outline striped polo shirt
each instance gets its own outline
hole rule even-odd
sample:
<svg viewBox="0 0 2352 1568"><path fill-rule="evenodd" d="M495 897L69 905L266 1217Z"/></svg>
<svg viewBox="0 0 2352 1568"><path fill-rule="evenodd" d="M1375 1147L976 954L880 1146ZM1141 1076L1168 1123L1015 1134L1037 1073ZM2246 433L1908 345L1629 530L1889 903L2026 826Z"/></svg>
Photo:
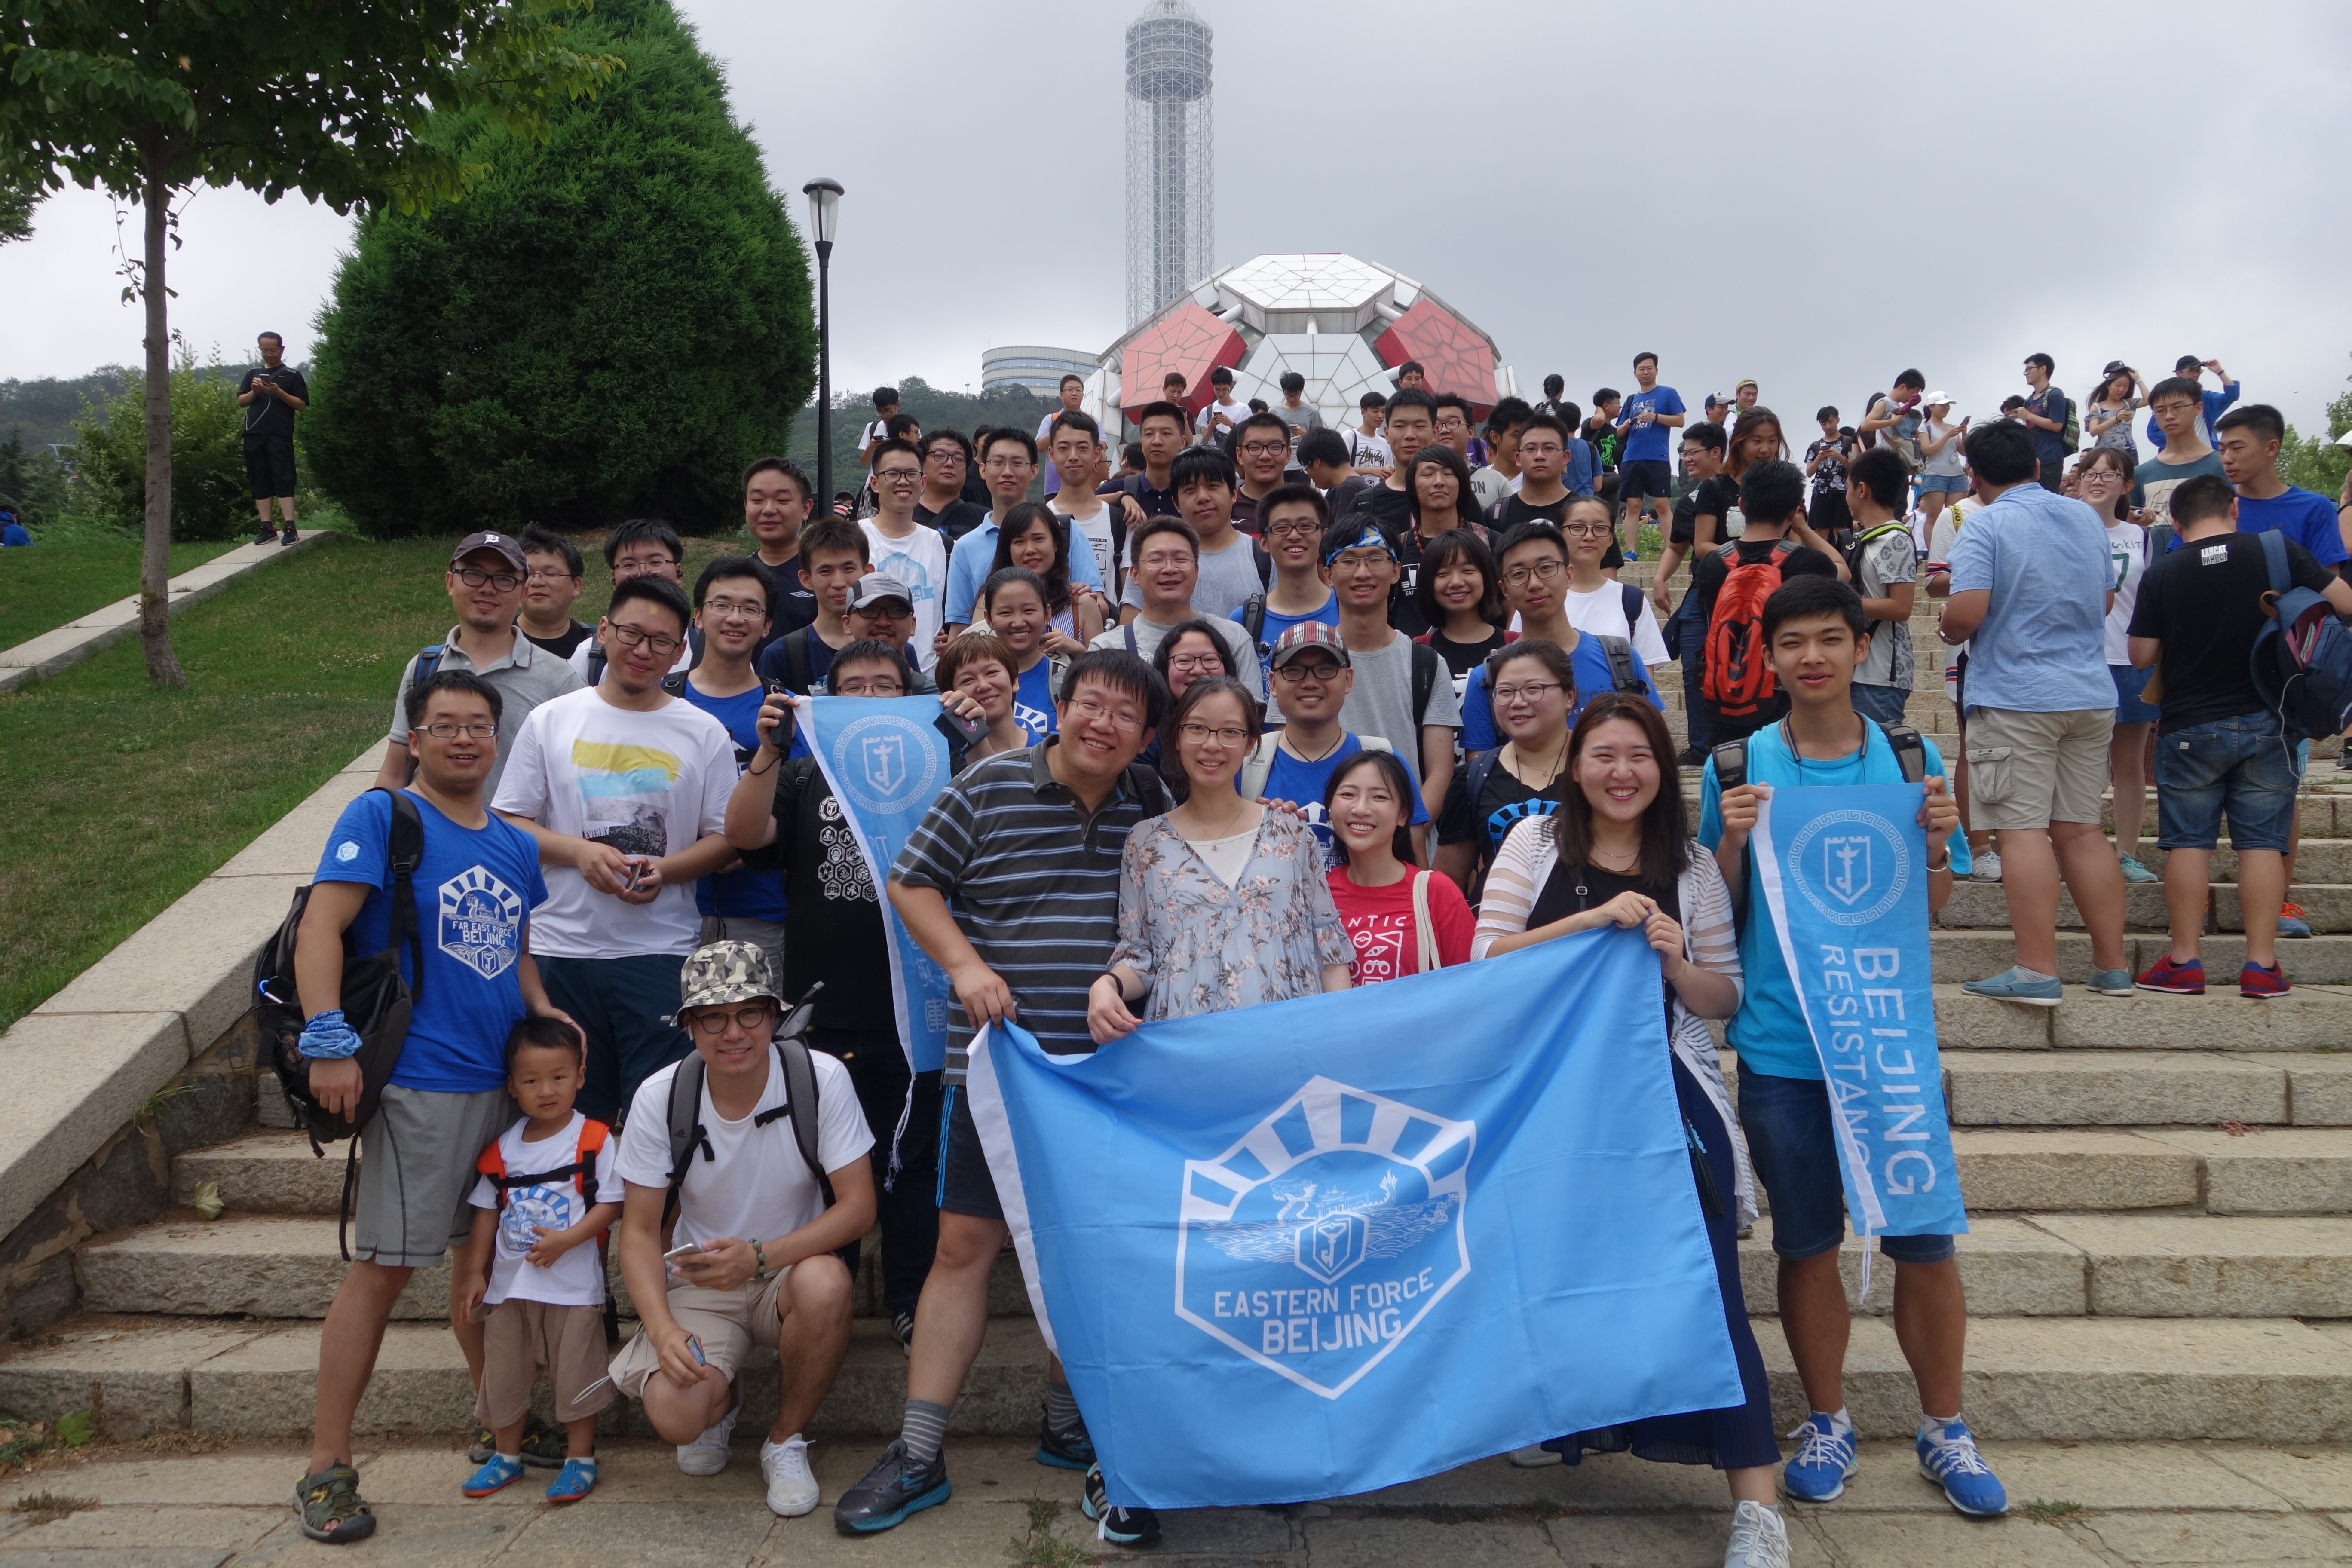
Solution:
<svg viewBox="0 0 2352 1568"><path fill-rule="evenodd" d="M1090 816L1074 793L1052 775L1046 757L1058 735L1025 750L990 757L967 768L942 790L892 868L893 881L940 890L980 957L1003 978L1013 994L1019 1021L1050 1054L1085 1054L1097 1049L1087 1023L1088 989L1105 969L1117 938L1121 858L1129 833L1137 824L1168 808L1157 778L1131 768ZM944 1082L963 1082L972 1027L958 998L951 998Z"/></svg>

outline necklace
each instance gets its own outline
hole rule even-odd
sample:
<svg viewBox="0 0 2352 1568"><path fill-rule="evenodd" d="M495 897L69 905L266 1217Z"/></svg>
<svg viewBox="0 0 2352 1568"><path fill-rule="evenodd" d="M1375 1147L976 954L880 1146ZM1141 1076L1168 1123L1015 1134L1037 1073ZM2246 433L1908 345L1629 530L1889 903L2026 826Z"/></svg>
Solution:
<svg viewBox="0 0 2352 1568"><path fill-rule="evenodd" d="M1288 735L1286 731L1282 742L1301 762L1310 763L1318 763L1330 757L1348 738L1347 732L1343 730L1334 741L1319 753L1310 757L1294 746L1288 746Z"/></svg>
<svg viewBox="0 0 2352 1568"><path fill-rule="evenodd" d="M1622 875L1630 875L1639 867L1641 857L1638 846L1631 852L1630 864L1622 866L1612 865L1596 845L1587 857L1590 860L1602 868Z"/></svg>
<svg viewBox="0 0 2352 1568"><path fill-rule="evenodd" d="M1790 720L1784 717L1779 723L1780 736L1797 767L1800 785L1803 783L1807 760L1800 750L1794 737ZM1870 721L1857 712L1856 716L1860 731L1857 752L1866 752L1872 726Z"/></svg>

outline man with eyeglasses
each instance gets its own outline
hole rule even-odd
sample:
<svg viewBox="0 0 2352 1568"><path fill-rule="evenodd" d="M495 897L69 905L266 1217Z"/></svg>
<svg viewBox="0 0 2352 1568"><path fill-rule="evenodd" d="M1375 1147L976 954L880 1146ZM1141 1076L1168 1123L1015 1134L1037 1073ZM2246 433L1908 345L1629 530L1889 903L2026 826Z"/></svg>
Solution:
<svg viewBox="0 0 2352 1568"><path fill-rule="evenodd" d="M656 519L631 519L610 530L602 548L614 584L646 574L667 581L683 590L683 542L671 526ZM601 682L609 655L603 638L591 638L573 650L570 662L585 685L593 687ZM690 637L677 647L672 670L682 672L694 663L694 651Z"/></svg>
<svg viewBox="0 0 2352 1568"><path fill-rule="evenodd" d="M718 721L729 731L739 772L753 759L760 743L759 720L766 692L753 664L753 650L765 643L775 595L774 580L754 556L724 556L711 562L699 575L694 590L694 625L702 640L703 658L686 674L668 677L676 694ZM711 873L698 880L695 893L702 942L741 941L759 946L780 973L782 970L785 910L783 888L772 871L739 868Z"/></svg>
<svg viewBox="0 0 2352 1568"><path fill-rule="evenodd" d="M937 531L919 525L913 510L923 480L922 460L911 442L885 440L873 450L873 479L877 500L876 514L861 523L868 538L873 571L897 580L905 589L914 619L909 657L925 671L933 667L944 637L941 595L948 579L948 547Z"/></svg>
<svg viewBox="0 0 2352 1568"><path fill-rule="evenodd" d="M1233 460L1218 447L1201 447L1181 451L1171 468L1171 483L1178 497L1181 516L1191 525L1199 547L1192 600L1194 610L1202 615L1221 616L1253 594L1263 592L1272 571L1253 538L1237 529L1233 519L1237 479ZM1132 619L1143 607L1140 584L1131 578L1122 596L1121 620Z"/></svg>
<svg viewBox="0 0 2352 1568"><path fill-rule="evenodd" d="M1265 589L1246 599L1226 617L1240 625L1264 659L1288 631L1300 624L1318 623L1337 627L1339 619L1338 597L1319 563L1319 542L1331 521L1328 509L1320 494L1309 483L1279 486L1265 499L1263 548L1272 563L1274 578Z"/></svg>
<svg viewBox="0 0 2352 1568"><path fill-rule="evenodd" d="M1506 607L1519 619L1521 638L1552 641L1570 656L1579 700L1569 718L1571 727L1584 702L1600 692L1615 689L1642 694L1662 711L1664 707L1646 667L1629 652L1621 661L1612 661L1608 639L1580 633L1565 610L1570 553L1565 535L1556 524L1538 520L1501 537L1496 552ZM1496 747L1502 742L1495 722L1488 671L1483 667L1472 672L1461 700L1461 734L1465 753Z"/></svg>
<svg viewBox="0 0 2352 1568"><path fill-rule="evenodd" d="M1139 609L1123 626L1108 627L1089 644L1091 649L1117 649L1149 661L1170 629L1196 616L1208 621L1232 658L1234 678L1264 690L1259 658L1247 634L1234 620L1197 611L1200 540L1192 524L1179 517L1151 517L1129 536L1133 560L1129 590L1141 600Z"/></svg>
<svg viewBox="0 0 2352 1568"><path fill-rule="evenodd" d="M517 624L530 569L523 544L510 534L482 531L461 539L445 574L446 590L458 619L440 643L425 648L405 664L398 684L386 748L373 787L396 791L405 785L413 773L407 696L412 685L441 669L478 675L499 693L511 731L540 704L580 689L583 682L574 667L518 632ZM488 790L494 792L507 757L503 749L495 749L488 763Z"/></svg>
<svg viewBox="0 0 2352 1568"><path fill-rule="evenodd" d="M913 644L918 622L912 595L905 584L887 574L872 572L858 580L845 615L845 626L853 641L881 641L895 649L909 664L909 691L922 695L937 691L937 685L929 672L915 667ZM814 695L843 695L832 684L830 671L811 689Z"/></svg>
<svg viewBox="0 0 2352 1568"><path fill-rule="evenodd" d="M684 591L664 575L642 572L617 584L596 634L607 658L599 684L542 705L519 726L493 806L536 838L551 890L534 946L550 994L580 1024L588 1043L586 1081L578 1103L584 1115L614 1122L648 1075L686 1054L688 1038L671 1023L681 960L698 942L700 923L692 884L733 858L722 833L725 804L738 775L734 743L717 718L665 689L665 678L687 640L692 612Z"/></svg>
<svg viewBox="0 0 2352 1568"><path fill-rule="evenodd" d="M1565 479L1572 432L1570 423L1554 413L1531 413L1518 430L1517 459L1522 478L1519 489L1495 505L1487 515L1498 539L1528 522L1562 523L1574 495ZM1624 558L1612 531L1600 567L1612 581Z"/></svg>
<svg viewBox="0 0 2352 1568"><path fill-rule="evenodd" d="M1389 618L1391 594L1403 571L1395 535L1360 517L1361 501L1356 513L1328 531L1320 543L1324 566L1339 604L1339 635L1352 664L1357 733L1386 740L1416 781L1423 813L1442 803L1453 773L1454 731L1460 721L1453 682L1441 657L1426 644L1413 642L1394 628ZM1400 393L1399 399L1419 396L1426 402L1426 394Z"/></svg>
<svg viewBox="0 0 2352 1568"><path fill-rule="evenodd" d="M1328 857L1334 840L1323 803L1329 777L1336 769L1366 749L1393 750L1387 738L1352 733L1342 726L1341 716L1356 681L1350 654L1336 626L1310 620L1284 630L1271 653L1273 699L1281 722L1260 742L1260 756L1271 746L1256 797L1297 813L1309 825ZM1430 817L1423 800L1414 799L1410 818L1416 850L1425 855L1424 840ZM1244 783L1256 776L1255 766L1244 765Z"/></svg>
<svg viewBox="0 0 2352 1568"><path fill-rule="evenodd" d="M1249 416L1235 429L1231 449L1240 474L1240 485L1230 508L1234 527L1253 537L1261 533L1260 510L1265 496L1283 483L1292 449L1292 429L1280 415L1271 410Z"/></svg>
<svg viewBox="0 0 2352 1568"><path fill-rule="evenodd" d="M913 510L915 522L938 531L951 552L957 542L989 518L988 507L969 498L970 482L975 476L971 443L959 431L945 428L928 435L915 444L922 458L923 484Z"/></svg>
<svg viewBox="0 0 2352 1568"><path fill-rule="evenodd" d="M1435 442L1454 449L1474 467L1483 466L1483 459L1474 460L1471 455L1475 427L1475 413L1469 401L1456 394L1445 393L1435 395L1433 416Z"/></svg>
<svg viewBox="0 0 2352 1568"><path fill-rule="evenodd" d="M980 588L989 574L1002 522L1012 508L1024 500L1037 471L1037 444L1025 429L999 428L987 431L980 444L982 473L990 489L990 516L958 542L949 565L942 620L954 626L971 624ZM1102 577L1093 551L1071 552L1070 582L1103 593Z"/></svg>
<svg viewBox="0 0 2352 1568"><path fill-rule="evenodd" d="M578 549L564 536L549 529L527 528L519 541L528 563L523 605L516 622L517 629L537 647L566 660L581 643L593 635L593 627L572 617L570 610L582 590L584 565Z"/></svg>
<svg viewBox="0 0 2352 1568"><path fill-rule="evenodd" d="M503 703L498 688L470 670L439 668L404 690L404 716L417 772L404 792L423 825L423 854L412 878L420 949L399 946L402 973L417 994L405 1042L362 1138L369 1152L356 1184L352 1258L321 1327L313 1436L306 1474L296 1493L299 1526L310 1539L338 1543L366 1538L376 1523L358 1494L351 1429L395 1302L415 1269L434 1268L471 1226L465 1203L479 1153L502 1132L511 1115L504 1056L508 1032L524 1016L565 1016L545 990L532 956L533 913L549 897L535 844L485 806L486 783L499 754ZM355 1114L363 1083L354 1057L362 1042L341 1011L345 941L371 954L393 944L392 794L373 789L346 806L326 840L297 941L295 968L305 1026L298 1048L310 1062L310 1086L329 1113ZM462 1322L452 1329L477 1379L482 1367L482 1326Z"/></svg>

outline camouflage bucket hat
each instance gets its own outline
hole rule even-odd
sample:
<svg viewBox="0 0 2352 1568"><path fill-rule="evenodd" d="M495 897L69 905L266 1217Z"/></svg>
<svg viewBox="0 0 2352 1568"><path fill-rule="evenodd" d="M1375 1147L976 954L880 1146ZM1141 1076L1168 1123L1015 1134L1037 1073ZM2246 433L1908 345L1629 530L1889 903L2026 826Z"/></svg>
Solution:
<svg viewBox="0 0 2352 1568"><path fill-rule="evenodd" d="M682 1027L684 1013L694 1009L762 999L782 1005L777 982L765 952L754 943L741 941L719 941L699 947L685 960L681 973L681 1001L679 1011L667 1021Z"/></svg>

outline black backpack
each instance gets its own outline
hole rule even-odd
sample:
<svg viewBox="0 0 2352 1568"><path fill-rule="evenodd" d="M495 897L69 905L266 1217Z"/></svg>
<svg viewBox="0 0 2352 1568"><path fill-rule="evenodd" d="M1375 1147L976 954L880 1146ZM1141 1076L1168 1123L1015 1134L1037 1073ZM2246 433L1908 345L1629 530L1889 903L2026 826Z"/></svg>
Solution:
<svg viewBox="0 0 2352 1568"><path fill-rule="evenodd" d="M424 850L424 827L415 800L404 792L390 790L391 820L387 845L392 901L387 947L374 955L359 955L347 928L341 986L341 1011L363 1044L354 1058L363 1078L356 1116L350 1120L325 1112L309 1089L310 1059L299 1055L299 1043L305 1021L295 978L294 961L299 931L313 889L310 884L295 890L281 926L259 949L253 964L254 1014L267 1057L297 1123L309 1138L316 1156L323 1157L328 1142L351 1140L339 1217L339 1246L346 1261L351 1258L344 1230L356 1174L358 1133L371 1121L402 1051L417 992L400 976L399 949L407 944L420 987L425 967L423 943L415 910L414 878Z"/></svg>
<svg viewBox="0 0 2352 1568"><path fill-rule="evenodd" d="M1920 731L1906 726L1878 726L1895 756L1905 783L1919 784L1925 779L1925 742ZM1720 795L1745 784L1748 741L1744 738L1723 742L1711 749ZM1747 892L1752 879L1743 878L1740 897L1735 900L1735 925L1744 928L1748 907Z"/></svg>
<svg viewBox="0 0 2352 1568"><path fill-rule="evenodd" d="M1256 648L1262 662L1269 657L1270 650L1264 637L1266 605L1274 567L1270 554L1261 546L1254 543L1253 554L1260 585L1259 591L1247 598L1241 608L1240 623Z"/></svg>
<svg viewBox="0 0 2352 1568"><path fill-rule="evenodd" d="M805 1042L816 997L824 983L814 984L778 1026L772 1044L784 1081L786 1104L758 1112L752 1119L755 1131L781 1118L790 1118L795 1145L815 1180L827 1209L836 1199L819 1152L819 1094L812 1055ZM671 1086L667 1113L670 1166L662 1225L666 1237L677 1212L679 1188L698 1148L707 1162L716 1158L698 1114L707 1072L699 1052L691 1051L680 1060ZM845 1244L834 1253L856 1275L863 1238Z"/></svg>

